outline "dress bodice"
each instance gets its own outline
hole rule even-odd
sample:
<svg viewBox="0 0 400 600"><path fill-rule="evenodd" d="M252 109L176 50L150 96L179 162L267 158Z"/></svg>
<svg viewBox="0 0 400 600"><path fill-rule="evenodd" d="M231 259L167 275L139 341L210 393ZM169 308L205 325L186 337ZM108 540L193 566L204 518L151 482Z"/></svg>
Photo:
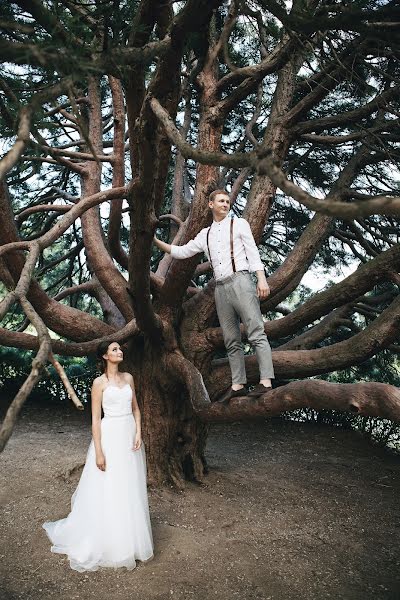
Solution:
<svg viewBox="0 0 400 600"><path fill-rule="evenodd" d="M132 389L128 383L121 387L111 384L110 384L103 390L102 406L105 417L120 416L127 415L132 413Z"/></svg>

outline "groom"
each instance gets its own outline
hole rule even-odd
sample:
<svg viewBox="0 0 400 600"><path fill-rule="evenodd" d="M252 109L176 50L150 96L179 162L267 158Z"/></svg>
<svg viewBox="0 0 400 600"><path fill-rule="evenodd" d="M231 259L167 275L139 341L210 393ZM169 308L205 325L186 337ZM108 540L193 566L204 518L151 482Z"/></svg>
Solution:
<svg viewBox="0 0 400 600"><path fill-rule="evenodd" d="M213 218L212 226L202 229L194 239L182 246L170 245L154 237L155 243L159 249L170 254L177 259L185 259L203 251L211 263L216 281L215 294L216 309L222 330L232 375L232 386L218 402L226 402L235 397L246 395L246 381L245 363L240 328L240 318L246 328L249 342L254 346L260 370L260 381L251 392L247 393L249 397L257 398L272 388L271 379L274 378L271 350L264 328L259 301L265 299L270 293L260 256L248 223L244 218L229 218L230 202L228 193L224 190L216 190L209 195L209 205ZM255 287L250 275L249 271L256 272L258 281Z"/></svg>

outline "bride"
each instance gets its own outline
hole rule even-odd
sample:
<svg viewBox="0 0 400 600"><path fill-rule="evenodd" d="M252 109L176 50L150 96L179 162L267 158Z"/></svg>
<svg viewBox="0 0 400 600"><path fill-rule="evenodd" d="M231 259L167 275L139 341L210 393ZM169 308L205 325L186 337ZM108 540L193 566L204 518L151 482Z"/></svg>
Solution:
<svg viewBox="0 0 400 600"><path fill-rule="evenodd" d="M71 499L71 512L66 518L53 522L47 522L42 525L52 543L51 552L67 554L72 569L79 571L94 571L101 567L125 567L132 570L136 565L136 560L145 561L153 557L153 544L147 497L145 453L141 438L140 413L136 398L133 377L128 373L119 372L118 365L123 359L123 353L118 343L102 342L96 351L103 365L104 374L94 380L92 388L92 440L88 450L86 461L79 483ZM104 418L100 417L103 408Z"/></svg>

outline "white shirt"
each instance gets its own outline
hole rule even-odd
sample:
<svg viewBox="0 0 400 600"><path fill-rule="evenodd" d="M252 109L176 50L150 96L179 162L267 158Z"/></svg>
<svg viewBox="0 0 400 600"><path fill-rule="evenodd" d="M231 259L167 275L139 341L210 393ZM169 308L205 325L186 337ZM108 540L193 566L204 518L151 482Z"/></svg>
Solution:
<svg viewBox="0 0 400 600"><path fill-rule="evenodd" d="M209 240L209 246L211 257L208 255L207 244L207 235L208 227L201 230L194 239L182 246L171 245L171 256L178 259L185 259L191 257L200 252L204 252L212 264L215 278L217 281L233 274L231 259L230 242L230 230L231 218L228 214L221 222L213 221L210 229ZM236 271L246 270L251 271L256 271L263 270L264 268L248 222L242 218L234 218L233 227L233 239L234 255Z"/></svg>

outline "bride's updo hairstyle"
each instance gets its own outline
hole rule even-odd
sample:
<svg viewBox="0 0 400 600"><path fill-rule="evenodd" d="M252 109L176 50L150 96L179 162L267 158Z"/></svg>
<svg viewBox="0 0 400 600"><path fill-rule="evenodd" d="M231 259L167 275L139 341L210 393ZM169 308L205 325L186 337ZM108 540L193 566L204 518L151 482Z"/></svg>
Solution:
<svg viewBox="0 0 400 600"><path fill-rule="evenodd" d="M106 374L107 361L103 358L103 355L107 353L109 346L114 342L112 341L101 341L97 347L96 351L96 355L98 362L99 369L103 372L102 373Z"/></svg>

